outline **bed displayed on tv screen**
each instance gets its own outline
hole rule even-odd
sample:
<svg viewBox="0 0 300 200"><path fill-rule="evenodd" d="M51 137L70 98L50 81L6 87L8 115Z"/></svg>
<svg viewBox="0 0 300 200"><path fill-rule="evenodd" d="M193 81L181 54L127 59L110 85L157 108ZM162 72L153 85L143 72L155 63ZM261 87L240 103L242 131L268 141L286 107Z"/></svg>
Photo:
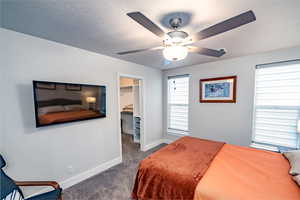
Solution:
<svg viewBox="0 0 300 200"><path fill-rule="evenodd" d="M36 127L39 127L62 123L78 121L106 117L106 87L104 86L82 84L66 83L53 82L39 81L33 81L34 100L35 108L36 123Z"/></svg>

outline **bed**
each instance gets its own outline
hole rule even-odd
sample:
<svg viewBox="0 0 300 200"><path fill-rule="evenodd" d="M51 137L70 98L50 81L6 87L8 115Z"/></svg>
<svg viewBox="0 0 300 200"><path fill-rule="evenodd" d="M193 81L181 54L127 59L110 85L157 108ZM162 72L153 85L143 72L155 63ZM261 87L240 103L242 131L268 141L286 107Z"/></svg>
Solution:
<svg viewBox="0 0 300 200"><path fill-rule="evenodd" d="M173 199L180 200L280 200L300 200L300 188L292 179L288 172L290 167L288 162L281 154L252 148L233 145L207 140L200 139L186 136L164 147L148 157L141 162L137 173L135 183L132 194L132 199L147 200L169 200Z"/></svg>

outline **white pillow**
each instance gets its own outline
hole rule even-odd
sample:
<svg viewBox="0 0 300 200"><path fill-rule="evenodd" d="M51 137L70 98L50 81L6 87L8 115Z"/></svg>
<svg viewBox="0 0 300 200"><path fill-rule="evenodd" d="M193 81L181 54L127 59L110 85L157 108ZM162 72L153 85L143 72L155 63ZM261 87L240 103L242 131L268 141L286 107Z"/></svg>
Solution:
<svg viewBox="0 0 300 200"><path fill-rule="evenodd" d="M293 180L300 186L300 175L296 175L298 176L293 176Z"/></svg>
<svg viewBox="0 0 300 200"><path fill-rule="evenodd" d="M60 105L56 105L58 106L51 106L43 107L39 108L39 115L43 115L48 113L59 112L65 111L64 107Z"/></svg>
<svg viewBox="0 0 300 200"><path fill-rule="evenodd" d="M64 106L65 110L68 111L72 111L83 110L84 109L83 105L78 105L80 104L76 105L78 104L74 105L68 105Z"/></svg>
<svg viewBox="0 0 300 200"><path fill-rule="evenodd" d="M289 161L291 167L289 173L292 175L300 175L300 150L296 150L292 151L284 152L283 154Z"/></svg>

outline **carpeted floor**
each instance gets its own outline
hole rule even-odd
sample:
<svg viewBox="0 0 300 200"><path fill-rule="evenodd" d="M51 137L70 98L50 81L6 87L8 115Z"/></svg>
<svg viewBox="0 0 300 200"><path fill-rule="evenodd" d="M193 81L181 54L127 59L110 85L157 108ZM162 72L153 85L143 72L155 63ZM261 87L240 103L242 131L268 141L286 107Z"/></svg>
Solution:
<svg viewBox="0 0 300 200"><path fill-rule="evenodd" d="M129 200L135 177L138 165L140 161L150 154L156 151L166 145L162 144L146 152L140 151L139 144L133 143L132 136L126 134L122 134L123 163L120 164L112 168L91 178L71 187L64 191L63 196L64 200Z"/></svg>

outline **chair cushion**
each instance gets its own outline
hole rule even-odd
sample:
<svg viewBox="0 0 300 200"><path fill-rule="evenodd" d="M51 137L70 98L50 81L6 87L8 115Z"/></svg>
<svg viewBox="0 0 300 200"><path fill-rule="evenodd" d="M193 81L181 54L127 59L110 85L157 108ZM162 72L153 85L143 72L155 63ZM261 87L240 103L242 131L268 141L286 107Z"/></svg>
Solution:
<svg viewBox="0 0 300 200"><path fill-rule="evenodd" d="M0 153L0 168L1 170L4 166L5 168L6 163L4 159Z"/></svg>
<svg viewBox="0 0 300 200"><path fill-rule="evenodd" d="M22 191L20 189L15 183L12 179L7 176L1 168L0 171L0 189L1 187L0 194L0 199L3 199L11 193L16 190L20 193L23 198L23 196Z"/></svg>
<svg viewBox="0 0 300 200"><path fill-rule="evenodd" d="M61 191L61 189L58 189L45 193L32 197L31 197L25 200L58 200L61 194L62 189Z"/></svg>
<svg viewBox="0 0 300 200"><path fill-rule="evenodd" d="M4 200L24 200L24 199L21 194L20 194L18 190L15 190L12 192L3 199Z"/></svg>

